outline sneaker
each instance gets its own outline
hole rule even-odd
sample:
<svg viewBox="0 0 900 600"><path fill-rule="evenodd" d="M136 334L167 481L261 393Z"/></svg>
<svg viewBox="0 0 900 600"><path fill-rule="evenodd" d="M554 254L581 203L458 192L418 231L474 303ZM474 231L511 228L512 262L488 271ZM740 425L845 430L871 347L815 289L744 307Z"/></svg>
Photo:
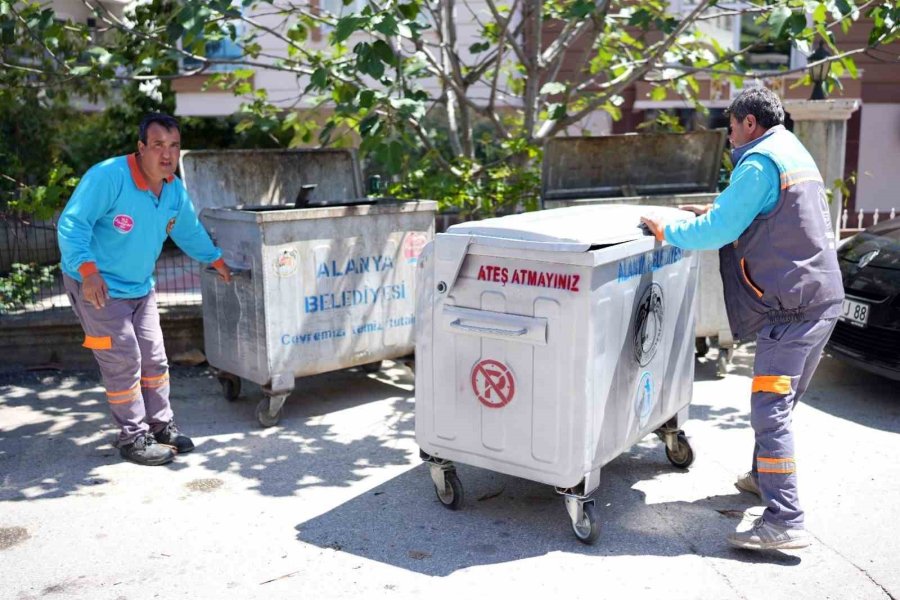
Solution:
<svg viewBox="0 0 900 600"><path fill-rule="evenodd" d="M162 465L172 461L175 456L175 452L167 446L160 445L152 435L146 434L140 434L133 442L119 446L121 456L137 464L148 466L153 466Z"/></svg>
<svg viewBox="0 0 900 600"><path fill-rule="evenodd" d="M170 421L163 429L153 434L157 443L173 448L180 454L189 452L195 448L194 444L190 438L182 434L175 425L174 421Z"/></svg>
<svg viewBox="0 0 900 600"><path fill-rule="evenodd" d="M752 527L746 531L736 531L729 535L727 539L732 546L743 549L762 550L798 549L808 547L811 542L811 536L803 529L785 527L767 522L760 517L755 520Z"/></svg>
<svg viewBox="0 0 900 600"><path fill-rule="evenodd" d="M755 495L761 498L761 494L756 477L751 472L747 472L736 480L734 484L739 491L745 491Z"/></svg>

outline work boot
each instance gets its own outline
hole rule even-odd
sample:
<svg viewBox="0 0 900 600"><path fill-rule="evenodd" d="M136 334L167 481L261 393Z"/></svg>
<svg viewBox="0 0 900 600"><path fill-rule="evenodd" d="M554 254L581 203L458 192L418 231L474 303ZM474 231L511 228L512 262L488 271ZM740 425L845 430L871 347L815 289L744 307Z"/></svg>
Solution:
<svg viewBox="0 0 900 600"><path fill-rule="evenodd" d="M175 425L174 421L170 421L163 429L153 434L158 443L175 449L180 454L187 453L194 449L194 444L190 438L182 434Z"/></svg>
<svg viewBox="0 0 900 600"><path fill-rule="evenodd" d="M148 433L142 433L130 443L119 446L121 456L128 460L141 465L152 466L162 465L172 461L175 457L175 453L171 447L159 445L154 437Z"/></svg>
<svg viewBox="0 0 900 600"><path fill-rule="evenodd" d="M733 546L738 548L756 550L776 550L805 548L811 544L811 536L802 528L790 528L767 522L761 517L754 520L753 525L749 530L740 532L736 531L728 536L728 542Z"/></svg>
<svg viewBox="0 0 900 600"><path fill-rule="evenodd" d="M752 472L747 472L736 480L734 484L739 491L745 491L755 495L761 498L761 494L756 477L754 476Z"/></svg>

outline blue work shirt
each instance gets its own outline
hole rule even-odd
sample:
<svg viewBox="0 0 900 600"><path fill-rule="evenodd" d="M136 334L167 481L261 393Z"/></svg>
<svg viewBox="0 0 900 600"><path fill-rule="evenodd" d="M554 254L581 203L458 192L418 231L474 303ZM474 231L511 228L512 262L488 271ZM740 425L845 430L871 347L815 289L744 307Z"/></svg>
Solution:
<svg viewBox="0 0 900 600"><path fill-rule="evenodd" d="M751 154L733 170L730 184L715 200L709 212L696 218L674 222L666 225L664 232L665 240L680 248L691 250L716 250L738 239L758 215L765 215L772 211L778 203L781 187L779 170L771 159L758 154Z"/></svg>
<svg viewBox="0 0 900 600"><path fill-rule="evenodd" d="M159 198L152 192L137 164L134 154L108 159L91 167L81 180L60 216L57 229L62 258L61 265L64 273L78 281L98 270L104 279L113 298L139 298L149 293L155 284L153 273L165 239L170 236L185 253L199 262L217 264L223 254L214 245L198 219L191 201L180 179L174 176L165 181Z"/></svg>

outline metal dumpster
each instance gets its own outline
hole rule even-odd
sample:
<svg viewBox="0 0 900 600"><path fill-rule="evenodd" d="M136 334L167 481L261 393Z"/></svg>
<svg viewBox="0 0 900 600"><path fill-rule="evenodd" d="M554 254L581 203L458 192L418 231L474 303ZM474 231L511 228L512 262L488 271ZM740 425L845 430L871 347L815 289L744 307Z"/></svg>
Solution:
<svg viewBox="0 0 900 600"><path fill-rule="evenodd" d="M261 171L275 178L239 187L250 199L267 205L213 206L218 200L207 200L200 217L234 273L233 283L225 284L211 268L201 273L205 350L209 364L215 368L227 399L238 398L242 378L262 385L265 395L256 409L257 418L264 427L276 424L297 377L357 366L375 370L382 360L409 356L414 350L415 267L421 250L434 236L435 201L405 202L347 196L337 199L332 191L320 202L319 190L342 180L354 192L361 188L357 174L344 172L349 163L337 159L333 176L322 164L303 173L318 173L320 180L294 177L297 172L284 168L284 162L304 163L310 152L254 154ZM249 161L250 152L215 151L216 159L227 168ZM216 190L215 184L207 181L199 186L201 197ZM222 174L213 169L200 170L208 180ZM263 158L267 156L282 165L277 170ZM228 203L240 200L232 191Z"/></svg>
<svg viewBox="0 0 900 600"><path fill-rule="evenodd" d="M576 537L589 544L599 535L599 521L593 493L599 485L601 468L646 435L655 432L665 443L668 460L684 469L693 462L693 451L681 428L687 414L692 392L694 364L694 306L698 267L697 255L657 241L639 228L640 206L607 205L563 208L454 225L428 245L420 258L417 275L416 332L416 440L429 467L439 500L450 509L458 509L464 493L453 463L458 462L551 485L563 496ZM669 217L683 216L678 209L661 208Z"/></svg>
<svg viewBox="0 0 900 600"><path fill-rule="evenodd" d="M542 168L542 204L545 209L592 204L636 204L648 206L671 206L712 203L716 196L721 159L727 140L726 130L722 129L678 134L630 134L592 137L554 138L546 144ZM700 252L699 294L697 304L696 335L696 350L699 355L705 355L709 349L709 339L718 346L717 371L723 376L733 353L734 342L726 314L717 252Z"/></svg>

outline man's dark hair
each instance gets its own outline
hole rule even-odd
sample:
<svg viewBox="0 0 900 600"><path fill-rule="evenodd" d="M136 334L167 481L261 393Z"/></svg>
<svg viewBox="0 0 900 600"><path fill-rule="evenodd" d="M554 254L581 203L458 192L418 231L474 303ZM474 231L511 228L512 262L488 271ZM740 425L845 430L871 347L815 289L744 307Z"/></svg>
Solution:
<svg viewBox="0 0 900 600"><path fill-rule="evenodd" d="M755 87L742 90L726 110L726 115L733 115L738 122L742 121L747 115L753 115L760 126L767 129L784 123L785 115L783 107L779 98L774 92L764 87Z"/></svg>
<svg viewBox="0 0 900 600"><path fill-rule="evenodd" d="M169 131L173 129L180 133L180 125L177 119L169 115L162 113L147 113L141 120L139 126L139 139L142 143L147 144L147 131L151 125L155 123L160 125Z"/></svg>

